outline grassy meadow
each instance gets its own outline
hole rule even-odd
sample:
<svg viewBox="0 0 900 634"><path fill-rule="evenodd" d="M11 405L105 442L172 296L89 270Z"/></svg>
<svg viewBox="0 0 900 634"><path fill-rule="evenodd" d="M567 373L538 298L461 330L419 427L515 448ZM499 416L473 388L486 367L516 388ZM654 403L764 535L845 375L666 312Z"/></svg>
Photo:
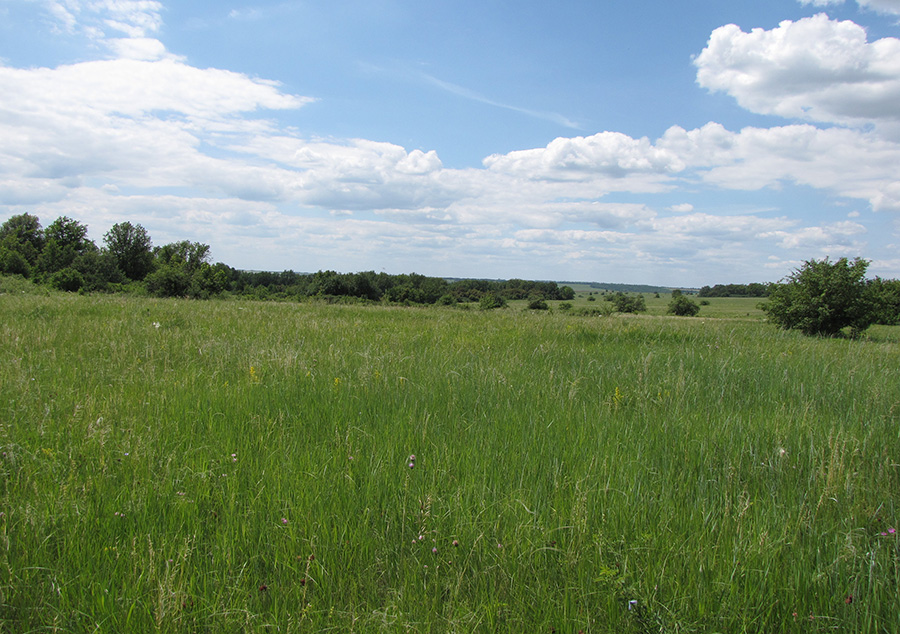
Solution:
<svg viewBox="0 0 900 634"><path fill-rule="evenodd" d="M0 632L897 632L900 628L900 346L894 329L882 329L866 340L814 339L779 330L732 306L733 318L713 318L717 298L695 318L669 318L657 313L639 316L582 317L551 311L413 308L6 293L0 304Z"/></svg>

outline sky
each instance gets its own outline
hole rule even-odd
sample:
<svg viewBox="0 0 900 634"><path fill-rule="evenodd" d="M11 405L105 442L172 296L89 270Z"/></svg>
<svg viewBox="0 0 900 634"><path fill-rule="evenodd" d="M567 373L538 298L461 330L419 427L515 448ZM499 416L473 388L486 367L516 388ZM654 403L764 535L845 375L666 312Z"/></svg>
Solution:
<svg viewBox="0 0 900 634"><path fill-rule="evenodd" d="M0 221L24 212L39 216L44 227L61 215L81 221L99 247L113 223L143 224L157 246L184 239L210 244L213 259L240 269L408 273L450 277L505 278L692 286L779 280L811 259L861 257L871 261L868 274L900 279L900 0L556 0L191 0L0 0Z"/></svg>

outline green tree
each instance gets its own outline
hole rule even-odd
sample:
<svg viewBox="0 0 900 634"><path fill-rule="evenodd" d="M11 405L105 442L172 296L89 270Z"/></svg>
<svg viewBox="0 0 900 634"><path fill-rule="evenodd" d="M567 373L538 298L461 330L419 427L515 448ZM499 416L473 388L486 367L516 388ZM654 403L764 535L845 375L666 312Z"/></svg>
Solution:
<svg viewBox="0 0 900 634"><path fill-rule="evenodd" d="M884 280L877 277L868 283L868 288L870 295L876 306L876 323L884 325L900 325L900 280Z"/></svg>
<svg viewBox="0 0 900 634"><path fill-rule="evenodd" d="M115 224L105 235L104 239L107 249L114 257L120 270L131 280L143 280L152 269L154 263L152 247L152 242L148 233L140 224L134 226L129 222Z"/></svg>
<svg viewBox="0 0 900 634"><path fill-rule="evenodd" d="M506 300L497 293L492 291L490 291L482 295L479 301L479 305L480 309L485 310L500 308L505 308L507 304Z"/></svg>
<svg viewBox="0 0 900 634"><path fill-rule="evenodd" d="M630 296L621 292L617 292L606 299L612 302L617 312L624 313L633 313L646 312L646 303L643 295Z"/></svg>
<svg viewBox="0 0 900 634"><path fill-rule="evenodd" d="M45 238L38 217L26 213L10 217L0 228L0 272L15 273L28 277L44 246Z"/></svg>
<svg viewBox="0 0 900 634"><path fill-rule="evenodd" d="M185 240L167 244L153 250L159 264L178 267L184 270L188 275L192 275L201 268L202 264L208 263L210 256L210 245Z"/></svg>
<svg viewBox="0 0 900 634"><path fill-rule="evenodd" d="M826 258L820 261L810 259L780 283L773 285L768 301L761 306L772 322L785 329L796 329L808 335L834 336L849 327L853 336L860 333L877 320L877 307L868 288L865 275L869 262L859 258L849 261L845 257L833 262Z"/></svg>
<svg viewBox="0 0 900 634"><path fill-rule="evenodd" d="M700 309L699 305L684 295L681 291L676 289L672 294L672 298L667 307L667 314L678 316L694 316L699 313Z"/></svg>

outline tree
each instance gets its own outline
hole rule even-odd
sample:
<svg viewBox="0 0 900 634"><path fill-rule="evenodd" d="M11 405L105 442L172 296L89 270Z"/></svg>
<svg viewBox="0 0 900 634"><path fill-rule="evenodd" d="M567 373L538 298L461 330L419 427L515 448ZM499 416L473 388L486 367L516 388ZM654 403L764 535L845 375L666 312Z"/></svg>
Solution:
<svg viewBox="0 0 900 634"><path fill-rule="evenodd" d="M82 253L86 250L94 247L93 243L87 239L88 227L82 223L62 215L52 223L45 229L44 234L46 240L55 240L59 246L63 249L71 248L76 254Z"/></svg>
<svg viewBox="0 0 900 634"><path fill-rule="evenodd" d="M114 257L120 269L130 280L143 280L153 267L153 261L152 242L148 233L140 224L134 226L129 222L115 224L105 235L104 239L107 249Z"/></svg>
<svg viewBox="0 0 900 634"><path fill-rule="evenodd" d="M44 230L45 244L36 262L36 270L45 277L72 266L77 257L91 251L96 251L96 246L87 237L87 226L65 216L58 218Z"/></svg>
<svg viewBox="0 0 900 634"><path fill-rule="evenodd" d="M507 304L506 300L497 293L492 291L484 294L479 301L479 307L483 310L489 310L499 308L505 308Z"/></svg>
<svg viewBox="0 0 900 634"><path fill-rule="evenodd" d="M680 290L677 289L672 292L672 298L667 308L667 314L678 316L688 316L692 317L699 313L701 307L692 300L684 295Z"/></svg>
<svg viewBox="0 0 900 634"><path fill-rule="evenodd" d="M865 279L865 275L869 262L859 258L849 261L845 257L833 262L826 258L820 261L810 259L781 282L773 285L768 302L762 305L770 321L785 329L796 329L808 335L834 336L849 327L853 336L860 333L877 320L877 308Z"/></svg>
<svg viewBox="0 0 900 634"><path fill-rule="evenodd" d="M44 233L36 216L25 213L11 217L0 227L0 266L4 267L0 272L19 273L26 277L30 274L31 270L44 246Z"/></svg>
<svg viewBox="0 0 900 634"><path fill-rule="evenodd" d="M613 303L617 312L624 313L633 313L646 312L646 304L643 295L630 296L617 291L614 295L607 296L607 300Z"/></svg>
<svg viewBox="0 0 900 634"><path fill-rule="evenodd" d="M210 256L210 246L205 244L185 240L168 244L153 250L159 264L181 268L190 276L200 269L202 264L208 263Z"/></svg>
<svg viewBox="0 0 900 634"><path fill-rule="evenodd" d="M869 281L868 288L870 295L876 306L876 323L884 325L900 325L900 280L884 280L877 276L874 280Z"/></svg>

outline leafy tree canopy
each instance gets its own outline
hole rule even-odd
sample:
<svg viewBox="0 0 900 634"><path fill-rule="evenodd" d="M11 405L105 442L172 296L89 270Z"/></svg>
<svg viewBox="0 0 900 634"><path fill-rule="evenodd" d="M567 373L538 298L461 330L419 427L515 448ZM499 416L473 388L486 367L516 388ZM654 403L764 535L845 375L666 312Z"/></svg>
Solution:
<svg viewBox="0 0 900 634"><path fill-rule="evenodd" d="M849 261L846 257L833 262L826 258L822 260L809 260L781 282L773 286L768 302L762 306L770 320L784 329L796 329L808 335L835 336L848 326L853 334L859 334L877 320L877 307L864 276L870 262L859 258Z"/></svg>

